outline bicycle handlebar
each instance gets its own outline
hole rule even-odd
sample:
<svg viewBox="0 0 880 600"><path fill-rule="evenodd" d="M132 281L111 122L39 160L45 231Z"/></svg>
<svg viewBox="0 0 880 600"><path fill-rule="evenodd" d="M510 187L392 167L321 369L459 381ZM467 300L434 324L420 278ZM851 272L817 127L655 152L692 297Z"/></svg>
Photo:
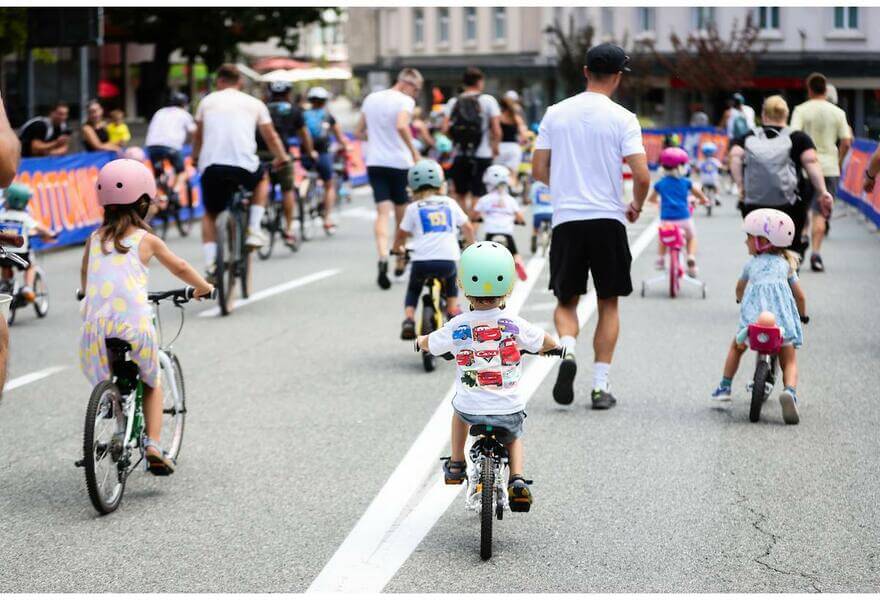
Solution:
<svg viewBox="0 0 880 600"><path fill-rule="evenodd" d="M195 298L195 288L191 286L187 286L183 288L159 292L148 292L148 301L152 303L156 303L168 298L173 298L174 304L178 305L186 303ZM76 289L76 296L77 300L83 300L86 294L80 289ZM201 298L212 299L216 299L217 292L216 287L209 296L204 296Z"/></svg>
<svg viewBox="0 0 880 600"><path fill-rule="evenodd" d="M544 356L553 356L561 358L559 359L564 359L566 355L566 349L560 346L560 347L549 350L543 353L539 352L533 352L525 350L520 350L520 354ZM455 360L454 354L450 352L440 355L440 357L448 361ZM415 351L420 352L421 350L418 345L418 339L416 339L414 346Z"/></svg>

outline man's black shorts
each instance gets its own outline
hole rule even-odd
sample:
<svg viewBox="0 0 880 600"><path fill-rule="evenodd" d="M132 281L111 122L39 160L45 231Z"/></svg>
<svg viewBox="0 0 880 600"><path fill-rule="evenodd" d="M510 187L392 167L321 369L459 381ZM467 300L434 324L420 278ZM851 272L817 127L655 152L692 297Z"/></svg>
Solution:
<svg viewBox="0 0 880 600"><path fill-rule="evenodd" d="M367 170L369 183L372 189L375 202L390 201L396 205L406 205L409 201L409 197L407 192L408 178L408 170L388 167L376 166L369 166Z"/></svg>
<svg viewBox="0 0 880 600"><path fill-rule="evenodd" d="M630 272L632 259L625 226L615 219L596 219L566 222L553 228L550 250L550 288L559 300L566 301L587 292L588 273L592 273L598 298L603 299L629 295L633 290Z"/></svg>
<svg viewBox="0 0 880 600"><path fill-rule="evenodd" d="M459 155L455 158L452 166L449 172L449 176L452 180L456 194L465 194L469 193L478 197L482 196L486 194L486 188L483 182L483 177L486 171L492 163L492 159L488 158L479 158Z"/></svg>
<svg viewBox="0 0 880 600"><path fill-rule="evenodd" d="M263 176L262 168L258 167L257 171L250 172L241 167L226 165L209 165L201 175L201 186L205 208L208 213L216 215L227 209L232 200L233 196L240 186L251 192L256 188Z"/></svg>

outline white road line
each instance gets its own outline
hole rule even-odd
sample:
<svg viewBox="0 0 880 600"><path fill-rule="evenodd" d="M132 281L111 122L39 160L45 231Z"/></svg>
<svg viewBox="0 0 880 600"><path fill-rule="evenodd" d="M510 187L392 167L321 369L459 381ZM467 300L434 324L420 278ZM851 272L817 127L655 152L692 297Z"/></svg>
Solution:
<svg viewBox="0 0 880 600"><path fill-rule="evenodd" d="M269 297L339 274L342 269L327 269L310 274L251 294L249 298L236 300L234 307L236 309ZM198 317L212 317L220 315L220 308L217 306L198 313Z"/></svg>
<svg viewBox="0 0 880 600"><path fill-rule="evenodd" d="M454 391L454 385L445 396L428 423L352 531L308 589L308 593L344 592L349 593L380 593L459 494L463 486L446 486L439 476L438 458L449 442L449 425L453 411L451 401ZM553 359L533 358L529 363L519 384L522 395L528 401L557 363ZM544 258L532 258L528 266L529 275L528 286L519 284L507 305L516 312L520 310L544 263ZM656 233L656 220L637 239L631 250L634 260L642 253ZM579 320L583 326L596 309L595 293L591 291L579 305Z"/></svg>
<svg viewBox="0 0 880 600"><path fill-rule="evenodd" d="M3 391L7 392L34 382L41 380L66 369L64 366L53 366L37 371L9 380L4 386Z"/></svg>

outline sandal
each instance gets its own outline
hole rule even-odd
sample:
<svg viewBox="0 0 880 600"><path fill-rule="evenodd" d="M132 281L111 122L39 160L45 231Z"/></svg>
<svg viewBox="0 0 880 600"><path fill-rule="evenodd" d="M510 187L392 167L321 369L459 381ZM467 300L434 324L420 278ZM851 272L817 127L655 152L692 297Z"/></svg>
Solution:
<svg viewBox="0 0 880 600"><path fill-rule="evenodd" d="M528 485L534 483L520 475L514 475L509 479L508 488L508 499L511 512L529 512L532 502L532 496Z"/></svg>
<svg viewBox="0 0 880 600"><path fill-rule="evenodd" d="M467 480L467 465L465 461L452 461L450 457L443 457L440 459L444 461L443 466L444 480L447 485L459 485Z"/></svg>
<svg viewBox="0 0 880 600"><path fill-rule="evenodd" d="M171 459L167 458L159 446L157 442L147 437L144 442L145 456L149 472L157 476L167 476L173 473L175 469L174 463ZM152 448L158 452L158 454L148 453L146 448Z"/></svg>

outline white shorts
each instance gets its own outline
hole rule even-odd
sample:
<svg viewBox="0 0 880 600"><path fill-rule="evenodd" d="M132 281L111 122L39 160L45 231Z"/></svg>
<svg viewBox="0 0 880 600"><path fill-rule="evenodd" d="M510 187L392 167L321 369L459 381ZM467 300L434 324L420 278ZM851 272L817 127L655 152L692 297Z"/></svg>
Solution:
<svg viewBox="0 0 880 600"><path fill-rule="evenodd" d="M506 167L513 173L517 173L522 159L522 150L519 144L515 142L501 142L499 145L499 155L495 158L494 163L502 165Z"/></svg>
<svg viewBox="0 0 880 600"><path fill-rule="evenodd" d="M661 221L661 225L675 225L682 229L686 241L692 240L696 235L695 225L692 217L687 219L673 220L665 220Z"/></svg>

